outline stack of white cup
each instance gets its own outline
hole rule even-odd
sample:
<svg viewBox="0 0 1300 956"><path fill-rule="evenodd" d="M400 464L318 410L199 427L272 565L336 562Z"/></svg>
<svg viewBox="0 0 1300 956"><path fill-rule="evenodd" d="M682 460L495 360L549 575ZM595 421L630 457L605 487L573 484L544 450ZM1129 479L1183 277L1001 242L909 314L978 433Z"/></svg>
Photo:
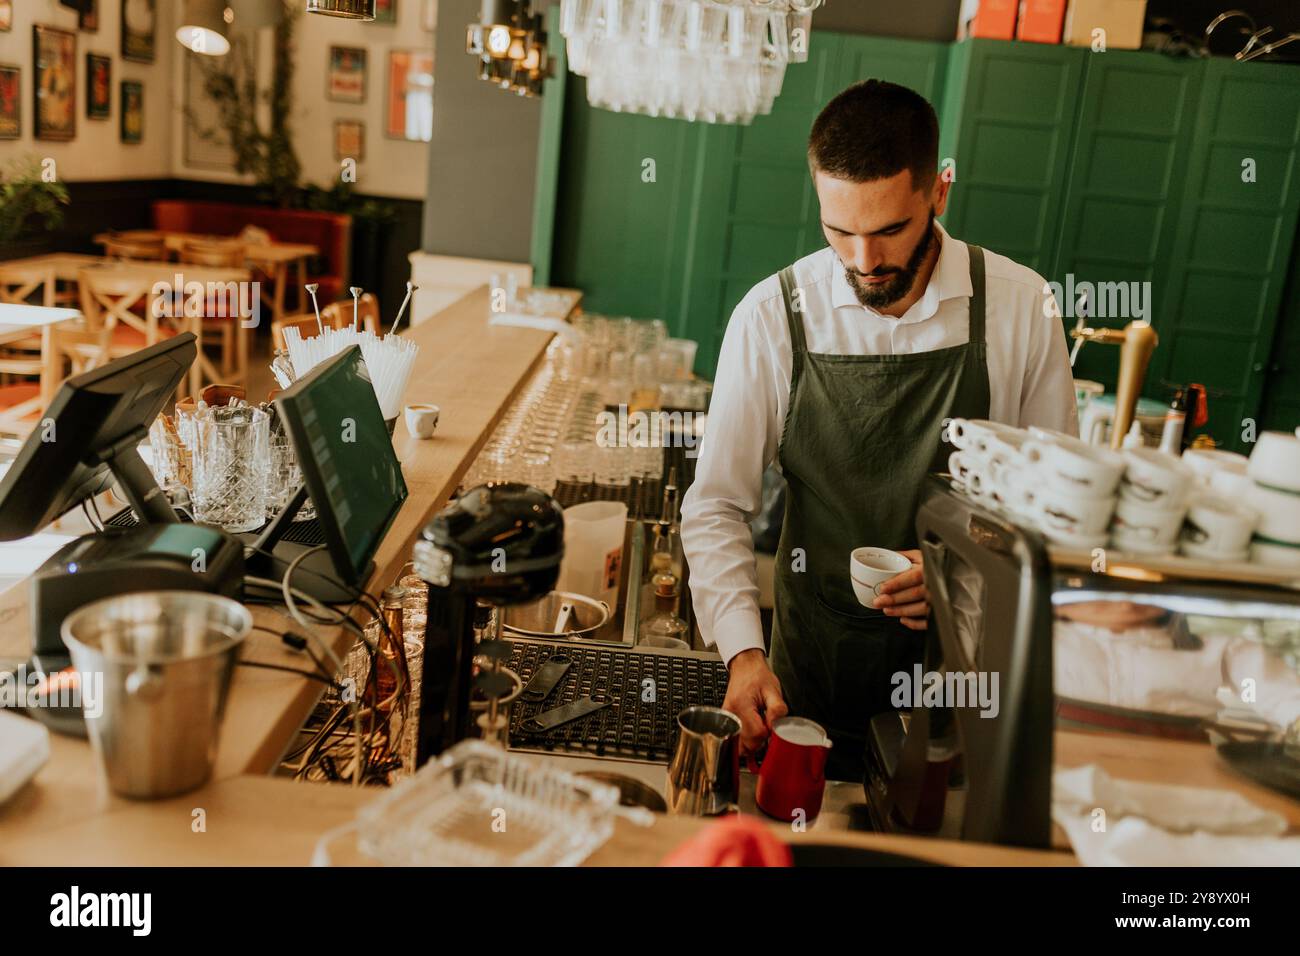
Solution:
<svg viewBox="0 0 1300 956"><path fill-rule="evenodd" d="M1116 452L1062 433L1035 427L1025 430L988 421L954 419L948 434L957 451L950 457L949 468L955 483L966 493L1040 530L1053 544L1086 550L1106 546L1146 556L1166 555L1177 549L1188 557L1225 562L1260 560L1258 537L1253 552L1248 548L1259 517L1257 504L1242 484L1257 488L1245 473L1245 458L1222 452L1210 454L1190 452L1185 460L1149 448ZM1283 547L1300 562L1300 526L1283 532ZM1296 471L1290 502L1300 523L1300 471ZM1290 448L1269 453L1268 460L1289 460ZM1252 494L1280 494L1276 487ZM1267 469L1272 476L1282 472L1278 465ZM1263 543L1266 555L1275 546L1271 541ZM1294 453L1300 457L1300 440Z"/></svg>
<svg viewBox="0 0 1300 956"><path fill-rule="evenodd" d="M949 425L949 438L958 451L950 456L949 467L954 480L969 494L1042 531L1053 543L1074 548L1102 547L1107 543L1107 530L1115 505L1115 491L1124 470L1124 461L1117 454L1058 432L1036 428L1025 430L989 421L954 419Z"/></svg>
<svg viewBox="0 0 1300 956"><path fill-rule="evenodd" d="M1250 549L1251 560L1257 563L1291 569L1300 569L1300 429L1296 434L1269 431L1260 434L1250 456L1245 476L1232 482L1247 504L1258 513L1259 519Z"/></svg>

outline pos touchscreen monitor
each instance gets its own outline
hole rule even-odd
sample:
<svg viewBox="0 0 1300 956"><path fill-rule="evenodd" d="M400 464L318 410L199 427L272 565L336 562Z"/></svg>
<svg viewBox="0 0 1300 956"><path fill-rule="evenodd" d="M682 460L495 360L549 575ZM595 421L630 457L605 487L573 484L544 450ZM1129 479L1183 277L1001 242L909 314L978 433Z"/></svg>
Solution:
<svg viewBox="0 0 1300 956"><path fill-rule="evenodd" d="M317 366L274 399L276 408L292 441L308 495L316 511L336 583L342 587L331 590L323 580L321 567L304 560L305 575L295 575L292 585L327 601L340 602L363 588L373 568L373 557L408 492L360 347L353 345ZM286 557L283 547L275 547L276 557ZM285 515L297 510L292 502Z"/></svg>
<svg viewBox="0 0 1300 956"><path fill-rule="evenodd" d="M72 508L110 488L115 478L142 523L172 523L178 519L137 450L153 421L168 403L197 355L196 335L186 332L68 379L62 384L34 430L29 435L0 485L0 541L16 540L35 533Z"/></svg>

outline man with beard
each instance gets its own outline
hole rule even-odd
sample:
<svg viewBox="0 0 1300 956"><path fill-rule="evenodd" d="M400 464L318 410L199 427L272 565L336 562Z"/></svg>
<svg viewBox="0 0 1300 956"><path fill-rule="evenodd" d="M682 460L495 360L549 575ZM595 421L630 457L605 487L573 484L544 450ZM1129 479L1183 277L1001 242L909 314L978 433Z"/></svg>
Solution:
<svg viewBox="0 0 1300 956"><path fill-rule="evenodd" d="M950 183L938 173L938 129L932 106L913 90L870 79L844 90L825 107L811 129L808 154L828 246L756 285L735 309L724 336L706 433L693 484L684 501L682 532L697 617L704 637L726 660L730 674L725 706L741 718L744 749L760 747L774 720L789 713L821 722L834 742L827 774L837 779L861 779L869 718L890 708L891 676L920 662L929 607L913 525L926 473L947 469L946 421L954 417L990 419L1016 426L1038 425L1077 435L1076 407L1063 327L1046 282L1027 267L953 238L936 221L946 207ZM775 608L770 665L760 621L756 568L748 523L760 508L762 473L775 460L787 481L786 506L775 571ZM882 586L873 608L862 608L851 591L849 552L864 545L901 551L914 565Z"/></svg>

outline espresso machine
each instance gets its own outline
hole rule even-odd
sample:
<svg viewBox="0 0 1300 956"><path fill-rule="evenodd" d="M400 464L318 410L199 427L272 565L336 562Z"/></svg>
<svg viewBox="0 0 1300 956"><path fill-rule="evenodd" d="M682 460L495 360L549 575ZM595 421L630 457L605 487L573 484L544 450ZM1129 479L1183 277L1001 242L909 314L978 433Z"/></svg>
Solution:
<svg viewBox="0 0 1300 956"><path fill-rule="evenodd" d="M482 625L482 606L496 607L498 621L505 606L534 602L554 589L563 555L563 512L557 502L541 490L519 483L491 483L473 488L446 507L427 524L413 550L414 571L429 585L418 724L417 766L470 735L473 662L476 651L476 623Z"/></svg>

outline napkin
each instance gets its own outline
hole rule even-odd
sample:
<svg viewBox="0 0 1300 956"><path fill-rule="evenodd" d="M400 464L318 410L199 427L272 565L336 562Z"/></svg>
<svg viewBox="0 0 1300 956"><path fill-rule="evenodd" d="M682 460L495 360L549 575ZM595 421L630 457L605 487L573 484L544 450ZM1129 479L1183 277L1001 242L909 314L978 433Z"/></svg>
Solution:
<svg viewBox="0 0 1300 956"><path fill-rule="evenodd" d="M1079 860L1086 866L1140 865L1145 866L1300 866L1300 837L1282 837L1288 824L1282 815L1256 807L1237 792L1113 779L1097 765L1056 771L1053 778L1052 818L1064 829Z"/></svg>
<svg viewBox="0 0 1300 956"><path fill-rule="evenodd" d="M50 755L49 733L45 727L32 720L0 709L0 805L24 786L48 760Z"/></svg>

